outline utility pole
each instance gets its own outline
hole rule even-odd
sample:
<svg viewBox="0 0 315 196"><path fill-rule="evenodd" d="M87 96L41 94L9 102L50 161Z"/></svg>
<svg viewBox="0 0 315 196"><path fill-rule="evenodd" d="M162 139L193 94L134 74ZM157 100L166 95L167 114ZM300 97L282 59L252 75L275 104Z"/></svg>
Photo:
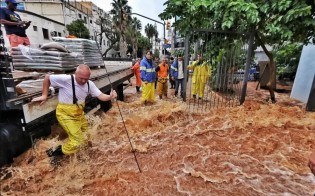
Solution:
<svg viewBox="0 0 315 196"><path fill-rule="evenodd" d="M138 15L139 16L155 22L159 24L163 25L163 42L164 44L165 36L165 21L163 21L163 23L154 19L148 17L137 13L131 13L128 15ZM165 50L162 46L162 55L164 53L165 55Z"/></svg>
<svg viewBox="0 0 315 196"><path fill-rule="evenodd" d="M165 41L165 22L162 23L162 22L156 20L143 15L136 13L131 13L128 15L138 15L139 16L147 19L153 21L162 25L163 25L163 37Z"/></svg>

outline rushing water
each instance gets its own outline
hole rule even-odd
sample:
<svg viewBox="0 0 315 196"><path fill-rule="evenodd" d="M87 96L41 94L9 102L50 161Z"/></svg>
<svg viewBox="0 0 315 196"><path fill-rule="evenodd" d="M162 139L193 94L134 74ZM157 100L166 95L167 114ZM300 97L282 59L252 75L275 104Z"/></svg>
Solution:
<svg viewBox="0 0 315 196"><path fill-rule="evenodd" d="M186 105L173 99L166 101L161 101L149 106L144 106L138 101L126 103L119 103L127 130L131 139L142 172L140 173L133 154L116 104L107 114L100 113L88 119L91 125L89 133L89 144L74 156L66 157L57 168L51 166L45 152L47 148L61 144L63 138L60 134L61 130L56 126L51 137L37 142L34 149L31 149L16 159L14 164L2 171L0 190L0 195L256 195L312 195L315 190L315 179L307 167L308 156L315 147L315 114L304 112L300 107L277 104L271 104L254 101L247 101L244 105L233 108L220 108L207 113L198 114L189 112Z"/></svg>

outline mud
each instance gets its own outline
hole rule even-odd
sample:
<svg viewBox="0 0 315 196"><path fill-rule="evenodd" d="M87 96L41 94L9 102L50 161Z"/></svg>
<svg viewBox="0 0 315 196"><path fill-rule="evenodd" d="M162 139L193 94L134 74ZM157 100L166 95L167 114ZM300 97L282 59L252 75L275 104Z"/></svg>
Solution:
<svg viewBox="0 0 315 196"><path fill-rule="evenodd" d="M199 114L189 111L187 104L175 98L170 98L166 100L157 100L156 104L144 106L139 102L140 94L134 94L133 89L126 92L126 102L119 102L123 120L116 104L106 114L99 112L94 116L89 118L90 128L88 145L75 155L63 159L60 167L52 167L45 153L46 149L61 144L64 137L60 136L61 130L58 126L54 127L54 133L49 139L37 141L36 146L17 158L12 166L5 168L1 177L0 195L312 195L315 190L315 178L310 172L307 166L308 156L315 147L315 114L304 111L303 104L288 98L288 96L277 95L278 102L274 105L267 102L265 98L268 94L260 92L250 92L248 100L241 106L230 108L220 108ZM140 173L134 158L126 132L126 128L129 135L142 172Z"/></svg>

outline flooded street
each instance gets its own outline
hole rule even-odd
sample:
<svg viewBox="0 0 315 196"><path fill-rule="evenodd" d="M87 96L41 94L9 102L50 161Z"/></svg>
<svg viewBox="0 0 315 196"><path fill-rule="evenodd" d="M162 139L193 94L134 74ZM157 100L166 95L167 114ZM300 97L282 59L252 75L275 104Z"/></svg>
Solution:
<svg viewBox="0 0 315 196"><path fill-rule="evenodd" d="M130 86L125 92L126 102L119 102L119 106L142 172L140 173L133 155L117 104L113 103L113 108L106 113L98 112L93 116L89 117L90 128L88 145L75 155L63 159L60 167L55 168L51 166L45 151L49 148L63 143L64 136L61 129L56 125L53 129L53 134L47 139L37 141L34 147L18 157L13 165L1 171L0 195L133 195L264 195L312 195L315 191L315 178L307 166L309 154L315 147L315 113L305 112L303 105L293 100L289 100L288 95L277 95L278 101L275 105L264 101L264 91L255 92L249 87L248 98L244 105L231 108L219 108L203 113L194 113L189 110L187 104L176 98L171 98L164 100L158 100L155 104L145 106L139 102L140 94L136 94L135 86Z"/></svg>

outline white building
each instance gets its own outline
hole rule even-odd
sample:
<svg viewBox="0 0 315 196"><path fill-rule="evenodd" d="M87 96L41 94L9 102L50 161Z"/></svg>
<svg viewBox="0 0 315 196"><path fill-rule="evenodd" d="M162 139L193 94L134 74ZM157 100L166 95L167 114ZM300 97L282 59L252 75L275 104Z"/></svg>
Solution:
<svg viewBox="0 0 315 196"><path fill-rule="evenodd" d="M91 2L90 1L80 2L75 1L51 0L23 0L23 2L19 3L16 12L21 16L22 20L28 21L32 21L30 26L26 32L29 38L31 43L31 47L38 47L44 43L50 42L52 41L52 37L57 36L65 37L69 35L68 31L66 30L66 26L74 21L79 19L83 20L86 26L90 33L90 39L94 40L99 42L100 38L101 37L97 36L100 32L100 26L96 24L97 19L99 18L99 14L103 14L104 11ZM99 43L101 48L103 53L109 47L109 40L106 39L105 34L103 34L102 43ZM3 25L1 28L4 34L5 42L7 47L9 47L8 41L6 37ZM107 54L108 57L112 56L115 52L111 49ZM1 1L1 7L6 7L5 3Z"/></svg>

